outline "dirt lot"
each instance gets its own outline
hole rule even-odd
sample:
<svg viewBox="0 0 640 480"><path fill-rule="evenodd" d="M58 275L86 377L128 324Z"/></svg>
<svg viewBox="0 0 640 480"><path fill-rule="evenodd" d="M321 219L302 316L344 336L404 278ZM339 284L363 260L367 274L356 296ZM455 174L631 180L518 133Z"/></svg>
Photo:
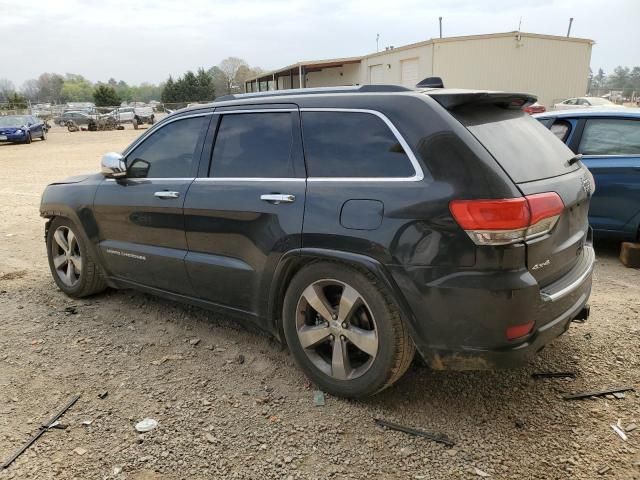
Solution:
<svg viewBox="0 0 640 480"><path fill-rule="evenodd" d="M0 479L61 478L203 479L208 478L386 478L445 479L449 478L548 479L640 478L640 426L623 442L610 427L620 419L622 427L640 423L640 392L628 392L623 399L604 398L564 402L560 394L626 384L640 387L640 272L620 266L614 246L599 247L590 321L572 326L567 334L547 347L530 367L521 370L494 372L433 372L416 364L395 387L363 403L327 397L325 407L314 407L312 388L295 366L290 356L270 339L210 313L129 291L111 291L83 301L70 300L56 289L48 271L43 240L43 221L38 214L39 197L47 182L97 168L102 152L122 149L141 131L126 131L70 133L55 127L46 142L36 141L30 145L0 145L0 319L0 464L35 431L42 422L77 392L83 395L61 420L69 428L49 431L8 469L0 473ZM454 448L377 427L372 420L377 417L448 434L455 442ZM577 379L533 380L532 371L577 371ZM160 423L151 433L137 434L133 425L147 416Z"/></svg>

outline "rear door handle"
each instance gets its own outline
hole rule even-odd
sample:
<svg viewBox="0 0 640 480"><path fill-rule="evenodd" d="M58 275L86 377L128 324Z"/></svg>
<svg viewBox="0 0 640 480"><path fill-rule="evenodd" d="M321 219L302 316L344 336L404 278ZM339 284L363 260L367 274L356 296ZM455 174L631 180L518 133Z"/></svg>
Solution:
<svg viewBox="0 0 640 480"><path fill-rule="evenodd" d="M264 194L260 196L260 200L270 202L275 204L284 203L291 203L295 201L295 195L289 194Z"/></svg>
<svg viewBox="0 0 640 480"><path fill-rule="evenodd" d="M154 193L154 196L161 199L174 199L179 197L180 193L176 191L159 191Z"/></svg>

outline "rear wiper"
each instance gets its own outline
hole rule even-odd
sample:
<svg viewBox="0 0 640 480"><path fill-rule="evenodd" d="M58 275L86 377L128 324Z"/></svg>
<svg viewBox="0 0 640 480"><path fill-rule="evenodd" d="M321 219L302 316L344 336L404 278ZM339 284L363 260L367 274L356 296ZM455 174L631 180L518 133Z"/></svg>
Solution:
<svg viewBox="0 0 640 480"><path fill-rule="evenodd" d="M568 165L570 166L577 162L582 160L583 156L582 154L576 154L576 155L569 159L568 161Z"/></svg>

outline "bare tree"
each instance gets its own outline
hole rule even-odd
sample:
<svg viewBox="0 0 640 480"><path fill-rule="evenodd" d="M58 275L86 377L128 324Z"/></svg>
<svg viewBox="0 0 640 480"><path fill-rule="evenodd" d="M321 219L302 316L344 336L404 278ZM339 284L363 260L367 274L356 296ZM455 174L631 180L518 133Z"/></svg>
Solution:
<svg viewBox="0 0 640 480"><path fill-rule="evenodd" d="M10 95L15 92L15 87L13 83L9 80L5 78L0 78L0 102L7 102Z"/></svg>
<svg viewBox="0 0 640 480"><path fill-rule="evenodd" d="M244 60L237 57L229 57L221 61L216 72L220 75L224 85L224 92L220 92L227 94L236 93L242 91L242 85L239 81L238 75L239 71L250 68L249 67L248 63Z"/></svg>

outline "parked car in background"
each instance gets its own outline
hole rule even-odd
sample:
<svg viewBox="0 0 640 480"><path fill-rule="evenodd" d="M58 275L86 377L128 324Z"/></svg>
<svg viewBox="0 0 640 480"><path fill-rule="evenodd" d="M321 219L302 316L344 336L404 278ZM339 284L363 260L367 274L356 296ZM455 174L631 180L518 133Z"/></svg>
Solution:
<svg viewBox="0 0 640 480"><path fill-rule="evenodd" d="M624 108L623 106L617 105L609 100L601 97L577 97L575 98L571 98L559 103L553 105L553 109L556 110L575 109L596 107L603 108Z"/></svg>
<svg viewBox="0 0 640 480"><path fill-rule="evenodd" d="M73 121L77 125L87 125L93 120L95 120L95 116L90 114L83 111L67 111L61 115L54 118L54 123L61 126L65 126L69 121Z"/></svg>
<svg viewBox="0 0 640 480"><path fill-rule="evenodd" d="M34 138L39 138L46 141L47 131L47 127L43 121L31 115L10 115L8 116L0 116L0 142L31 143Z"/></svg>
<svg viewBox="0 0 640 480"><path fill-rule="evenodd" d="M108 286L136 289L238 315L286 342L297 364L321 390L346 397L361 397L377 393L397 381L409 367L416 349L434 369L483 369L524 365L546 344L567 330L573 318L587 318L594 255L587 215L591 192L589 171L580 163L571 163L573 153L520 108L536 98L521 94L436 88L419 90L389 85L292 90L223 97L216 102L177 111L148 130L121 153L104 155L101 173L85 175L49 184L42 197L40 214L48 219L45 229L50 270L59 289L73 297L85 297Z"/></svg>
<svg viewBox="0 0 640 480"><path fill-rule="evenodd" d="M581 160L588 168L595 178L596 190L591 202L589 217L590 224L598 234L631 240L640 240L640 109L626 108L624 109L598 109L549 112L534 117L547 127L575 153L581 155Z"/></svg>
<svg viewBox="0 0 640 480"><path fill-rule="evenodd" d="M531 115L533 114L540 113L544 113L546 110L546 106L542 105L537 102L533 104L528 106L523 107L522 110Z"/></svg>
<svg viewBox="0 0 640 480"><path fill-rule="evenodd" d="M139 125L145 123L153 125L155 122L155 117L153 108L146 106L144 107L120 107L102 116L106 117L108 116L115 119L119 123L131 123L136 130Z"/></svg>

